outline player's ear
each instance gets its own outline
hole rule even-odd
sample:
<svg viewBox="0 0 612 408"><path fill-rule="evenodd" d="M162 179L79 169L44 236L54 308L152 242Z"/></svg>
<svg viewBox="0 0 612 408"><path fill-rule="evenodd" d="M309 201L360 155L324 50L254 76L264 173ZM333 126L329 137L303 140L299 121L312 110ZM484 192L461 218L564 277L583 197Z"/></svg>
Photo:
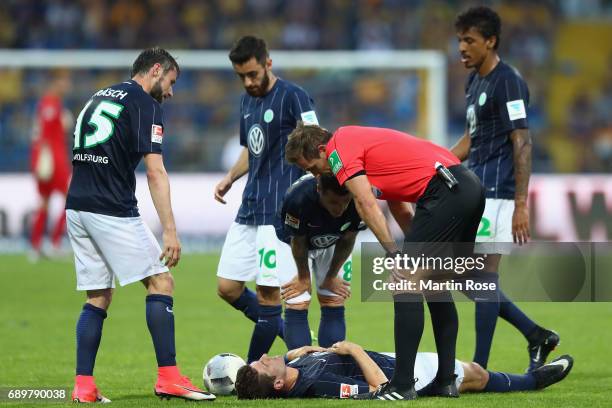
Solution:
<svg viewBox="0 0 612 408"><path fill-rule="evenodd" d="M319 153L325 155L325 159L326 157L326 145L322 144L321 144L317 146Z"/></svg>
<svg viewBox="0 0 612 408"><path fill-rule="evenodd" d="M278 378L274 380L273 386L276 391L280 391L283 388L284 384L284 380L282 378Z"/></svg>
<svg viewBox="0 0 612 408"><path fill-rule="evenodd" d="M156 78L161 77L161 76L163 72L163 68L161 64L157 63L155 63L151 68L150 72L153 78Z"/></svg>
<svg viewBox="0 0 612 408"><path fill-rule="evenodd" d="M272 68L272 59L268 57L266 60L266 62L265 66L267 70L273 69Z"/></svg>

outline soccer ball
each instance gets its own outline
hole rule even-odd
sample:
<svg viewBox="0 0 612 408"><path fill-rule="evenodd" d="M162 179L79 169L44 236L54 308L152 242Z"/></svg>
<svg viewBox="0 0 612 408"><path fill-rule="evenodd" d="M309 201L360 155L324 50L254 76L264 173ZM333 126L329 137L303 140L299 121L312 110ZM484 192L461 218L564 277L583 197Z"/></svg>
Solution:
<svg viewBox="0 0 612 408"><path fill-rule="evenodd" d="M211 393L221 395L231 395L235 390L235 383L238 369L247 364L242 358L232 353L224 353L213 356L204 366L203 375L204 385Z"/></svg>

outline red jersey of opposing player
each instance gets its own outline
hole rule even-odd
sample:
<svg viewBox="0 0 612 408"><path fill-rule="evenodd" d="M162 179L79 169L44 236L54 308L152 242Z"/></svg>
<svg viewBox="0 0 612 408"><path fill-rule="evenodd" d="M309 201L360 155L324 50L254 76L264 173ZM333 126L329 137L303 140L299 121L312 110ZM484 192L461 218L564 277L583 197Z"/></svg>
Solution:
<svg viewBox="0 0 612 408"><path fill-rule="evenodd" d="M47 94L41 100L37 108L35 129L38 133L33 141L31 155L31 169L37 181L40 194L47 197L55 190L66 193L70 174L70 165L66 149L65 131L62 119L63 115L63 109L61 100L57 95Z"/></svg>
<svg viewBox="0 0 612 408"><path fill-rule="evenodd" d="M325 147L330 166L338 181L342 185L350 178L363 172L367 176L376 198L394 201L416 202L423 193L432 177L436 174L435 166L437 162L447 167L460 164L459 159L448 150L431 142L392 129L354 126L348 126L337 129Z"/></svg>

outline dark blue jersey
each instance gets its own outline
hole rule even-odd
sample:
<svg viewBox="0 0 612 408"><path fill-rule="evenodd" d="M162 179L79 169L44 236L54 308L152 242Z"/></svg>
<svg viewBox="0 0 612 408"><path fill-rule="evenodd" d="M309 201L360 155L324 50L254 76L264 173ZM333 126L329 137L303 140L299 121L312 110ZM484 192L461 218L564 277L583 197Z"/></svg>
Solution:
<svg viewBox="0 0 612 408"><path fill-rule="evenodd" d="M236 218L237 223L250 225L279 225L278 216L283 196L291 184L304 174L302 170L286 162L284 154L288 136L294 129L299 119L308 124L318 124L312 100L304 90L296 85L278 78L269 93L262 97L253 97L245 93L241 101L240 114L240 145L247 147L249 152L249 165L248 178L243 194L242 203Z"/></svg>
<svg viewBox="0 0 612 408"><path fill-rule="evenodd" d="M369 386L361 370L353 357L346 355L340 355L328 352L315 352L289 362L288 366L297 369L299 373L295 385L285 396L292 398L325 397L329 398L348 398L352 395L369 392ZM371 351L365 351L381 369L388 379L392 378L395 366L395 358Z"/></svg>
<svg viewBox="0 0 612 408"><path fill-rule="evenodd" d="M355 231L365 228L357 212L352 200L343 214L336 219L321 205L317 188L317 180L311 175L306 175L289 188L283 202L281 214L282 227L277 228L277 234L282 241L289 243L292 236L307 236L310 250L326 248L334 244L345 231Z"/></svg>
<svg viewBox="0 0 612 408"><path fill-rule="evenodd" d="M66 208L120 217L134 217L139 215L135 193L136 181L134 172L144 154L151 153L162 154L163 127L162 108L158 102L142 89L133 79L96 92L81 111L77 120L73 148L73 173L66 201Z"/></svg>
<svg viewBox="0 0 612 408"><path fill-rule="evenodd" d="M486 198L514 199L515 186L512 143L510 137L513 130L528 128L527 113L529 102L529 92L525 82L514 68L500 61L490 73L483 77L479 76L477 72L472 72L467 82L466 91L467 113L466 112L467 126L471 139L471 144L469 156L469 167L481 180L486 190Z"/></svg>

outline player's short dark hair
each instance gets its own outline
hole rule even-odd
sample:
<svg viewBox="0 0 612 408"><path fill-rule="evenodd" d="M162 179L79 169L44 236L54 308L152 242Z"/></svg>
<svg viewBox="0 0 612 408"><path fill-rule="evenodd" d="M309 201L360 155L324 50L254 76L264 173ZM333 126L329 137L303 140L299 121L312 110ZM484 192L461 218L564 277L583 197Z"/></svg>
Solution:
<svg viewBox="0 0 612 408"><path fill-rule="evenodd" d="M323 174L319 176L317 181L319 189L322 192L330 191L338 195L344 196L350 193L345 187L340 185L335 176L330 174Z"/></svg>
<svg viewBox="0 0 612 408"><path fill-rule="evenodd" d="M285 148L285 158L288 163L294 164L302 157L307 160L315 159L319 157L318 145L326 144L332 136L331 132L317 125L305 125L302 121L298 121L296 128L292 131L288 137L288 141Z"/></svg>
<svg viewBox="0 0 612 408"><path fill-rule="evenodd" d="M274 378L268 375L258 373L257 370L249 365L245 365L240 368L237 373L235 385L236 392L238 399L263 399L272 398L275 396L274 383Z"/></svg>
<svg viewBox="0 0 612 408"><path fill-rule="evenodd" d="M485 6L479 6L470 8L457 16L455 22L455 27L457 31L462 33L467 31L473 26L484 38L488 39L494 36L496 37L496 41L494 49L498 49L500 43L501 25L501 20L498 14L490 8Z"/></svg>
<svg viewBox="0 0 612 408"><path fill-rule="evenodd" d="M131 76L133 77L138 74L146 74L153 65L159 63L164 69L164 74L174 68L179 76L180 72L180 69L178 64L173 56L169 52L162 48L158 47L152 47L154 48L149 48L142 51L134 62L132 67Z"/></svg>
<svg viewBox="0 0 612 408"><path fill-rule="evenodd" d="M255 58L260 65L265 66L267 59L269 55L266 43L263 39L253 36L244 36L235 42L230 51L229 58L232 63L237 65L241 65L247 62L252 58Z"/></svg>

